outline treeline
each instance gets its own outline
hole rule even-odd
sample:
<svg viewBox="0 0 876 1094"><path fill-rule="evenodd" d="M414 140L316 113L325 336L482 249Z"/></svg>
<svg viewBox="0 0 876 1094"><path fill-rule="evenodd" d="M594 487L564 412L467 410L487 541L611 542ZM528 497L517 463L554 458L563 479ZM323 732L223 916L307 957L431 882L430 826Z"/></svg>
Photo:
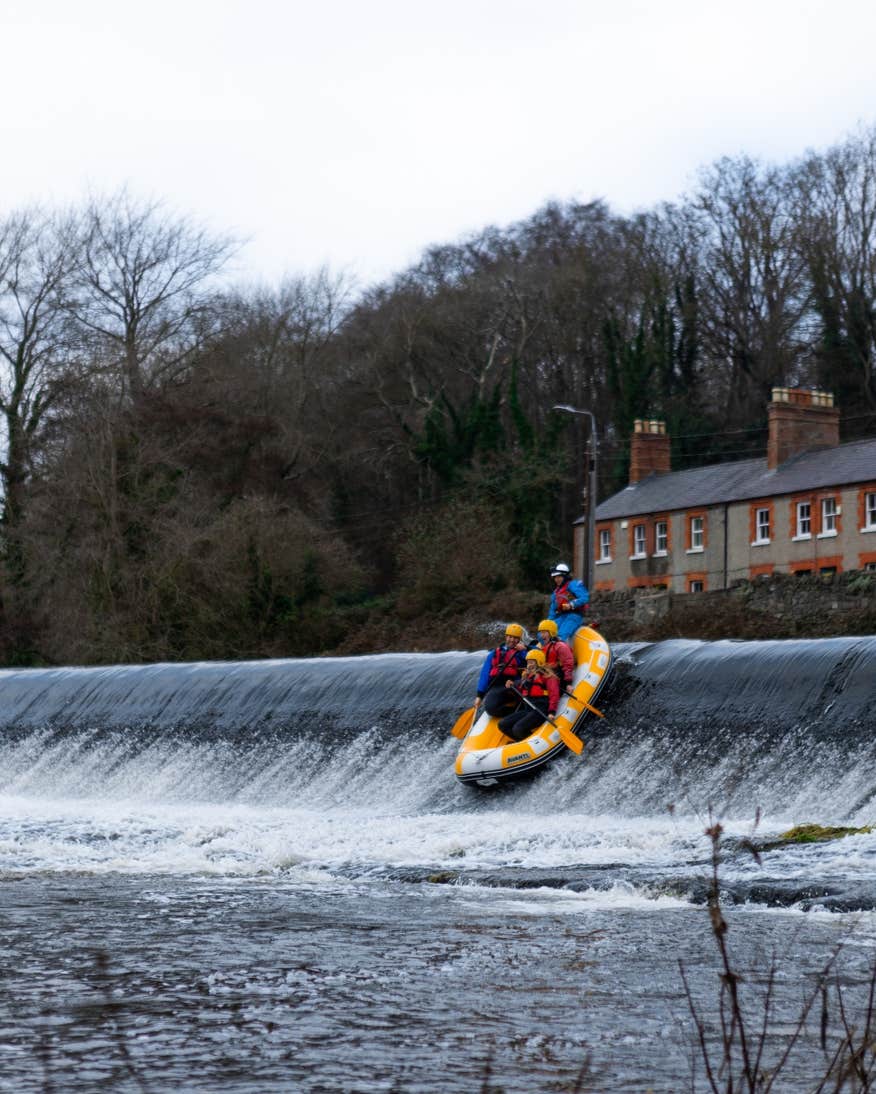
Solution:
<svg viewBox="0 0 876 1094"><path fill-rule="evenodd" d="M543 588L545 564L569 553L572 520L582 513L587 420L551 410L562 403L591 410L599 424L601 497L626 482L629 434L637 416L667 419L676 467L764 453L769 388L808 383L835 392L848 439L873 433L876 417L876 127L788 165L768 166L741 157L712 164L683 201L620 217L604 203L547 205L525 221L427 250L417 264L363 293L329 272L290 278L276 288L228 288L223 276L235 243L123 192L63 213L35 208L11 213L0 224L0 410L4 427L0 657L4 664L77 663L286 655L378 646L390 620L423 625L522 588Z"/></svg>

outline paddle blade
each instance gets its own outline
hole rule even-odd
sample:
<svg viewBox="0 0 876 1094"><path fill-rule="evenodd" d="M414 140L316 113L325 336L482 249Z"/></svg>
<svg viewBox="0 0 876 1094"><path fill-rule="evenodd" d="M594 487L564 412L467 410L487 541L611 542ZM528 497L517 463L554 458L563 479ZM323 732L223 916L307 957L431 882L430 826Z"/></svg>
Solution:
<svg viewBox="0 0 876 1094"><path fill-rule="evenodd" d="M600 718L605 718L604 714L586 700L580 697L575 695L572 691L566 690L565 695L574 702L580 703L584 708Z"/></svg>
<svg viewBox="0 0 876 1094"><path fill-rule="evenodd" d="M579 737L570 730L558 725L561 740L569 749L577 755L579 755L583 752L584 742Z"/></svg>
<svg viewBox="0 0 876 1094"><path fill-rule="evenodd" d="M451 730L452 736L460 739L464 738L473 724L476 708L472 707L465 711L457 720Z"/></svg>

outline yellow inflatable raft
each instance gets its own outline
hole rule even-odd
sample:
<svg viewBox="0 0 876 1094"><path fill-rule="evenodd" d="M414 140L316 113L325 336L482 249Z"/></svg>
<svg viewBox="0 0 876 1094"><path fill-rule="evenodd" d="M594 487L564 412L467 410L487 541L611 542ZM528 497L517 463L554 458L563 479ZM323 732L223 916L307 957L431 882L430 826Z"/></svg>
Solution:
<svg viewBox="0 0 876 1094"><path fill-rule="evenodd" d="M563 696L554 719L556 726L547 721L521 742L513 742L498 729L498 720L483 711L475 720L462 742L455 763L455 774L461 782L483 786L492 786L507 779L531 772L545 763L565 748L558 727L573 731L598 693L609 673L611 662L611 653L608 644L594 628L583 626L576 631L571 644L574 652L576 665L570 695Z"/></svg>

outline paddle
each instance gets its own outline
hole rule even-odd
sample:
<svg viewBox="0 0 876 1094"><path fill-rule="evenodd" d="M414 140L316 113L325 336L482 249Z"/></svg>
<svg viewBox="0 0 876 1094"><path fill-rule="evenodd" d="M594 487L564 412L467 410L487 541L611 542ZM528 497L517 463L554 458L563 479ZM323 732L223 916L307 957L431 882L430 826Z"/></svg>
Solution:
<svg viewBox="0 0 876 1094"><path fill-rule="evenodd" d="M515 692L522 701L533 710L541 715L544 719L558 730L562 742L573 752L577 755L581 754L584 746L584 742L570 730L562 726L527 699L513 684L509 684L510 689Z"/></svg>
<svg viewBox="0 0 876 1094"><path fill-rule="evenodd" d="M604 718L605 716L602 712L593 706L587 701L577 696L571 690L566 690L564 693L567 697L582 705L586 709L600 718Z"/></svg>
<svg viewBox="0 0 876 1094"><path fill-rule="evenodd" d="M473 707L465 711L457 720L451 730L452 736L461 739L466 736L473 723L477 708Z"/></svg>

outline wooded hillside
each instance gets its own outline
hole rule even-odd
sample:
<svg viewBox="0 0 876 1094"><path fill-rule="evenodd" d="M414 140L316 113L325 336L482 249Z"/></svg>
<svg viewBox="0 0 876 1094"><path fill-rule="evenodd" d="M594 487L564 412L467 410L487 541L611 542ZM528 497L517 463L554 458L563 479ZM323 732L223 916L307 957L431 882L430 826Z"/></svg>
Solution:
<svg viewBox="0 0 876 1094"><path fill-rule="evenodd" d="M416 265L361 293L330 272L290 277L278 287L229 289L223 274L235 244L124 192L64 213L40 209L15 210L0 222L0 409L4 424L1 659L6 665L305 655L337 649L354 629L374 634L374 649L393 621L430 620L546 589L545 566L570 552L572 520L582 513L587 420L551 410L557 402L590 409L600 425L600 497L626 482L629 437L635 417L663 417L672 436L675 468L763 454L770 387L809 384L835 393L845 441L876 431L876 127L786 166L726 158L703 170L695 190L675 204L621 217L606 203L547 205L524 221L429 249Z"/></svg>

